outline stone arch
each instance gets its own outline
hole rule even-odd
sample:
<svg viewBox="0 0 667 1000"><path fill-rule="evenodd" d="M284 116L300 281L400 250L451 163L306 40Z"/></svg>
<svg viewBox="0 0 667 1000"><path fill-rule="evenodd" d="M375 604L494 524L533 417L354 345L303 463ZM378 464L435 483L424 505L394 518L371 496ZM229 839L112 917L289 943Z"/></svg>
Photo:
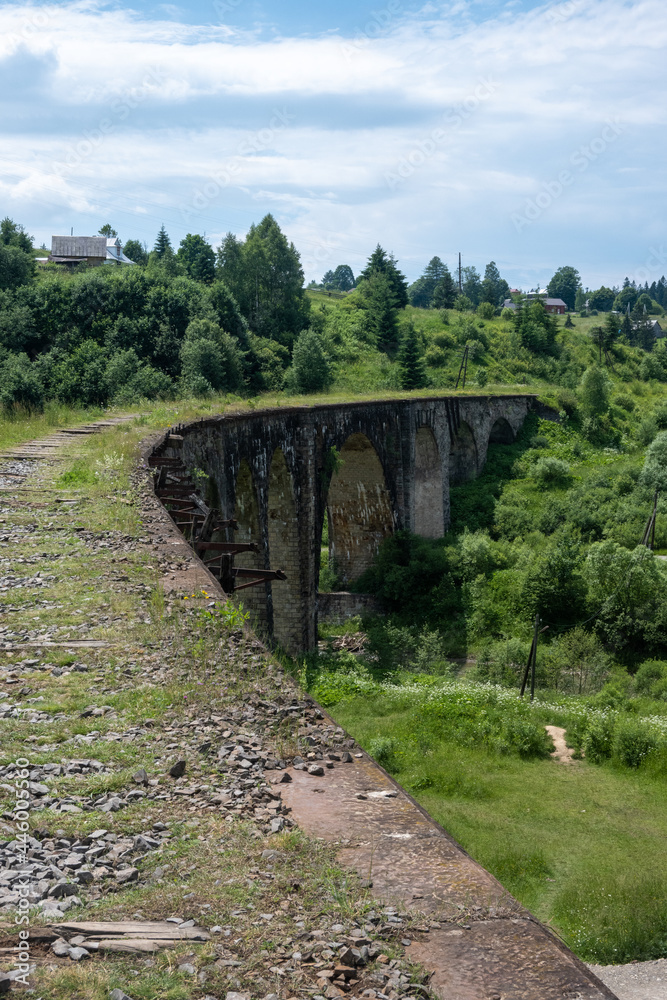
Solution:
<svg viewBox="0 0 667 1000"><path fill-rule="evenodd" d="M444 532L444 511L442 466L439 449L433 431L428 427L421 427L417 430L415 442L414 491L414 533L427 538L441 538Z"/></svg>
<svg viewBox="0 0 667 1000"><path fill-rule="evenodd" d="M476 441L472 430L466 422L462 421L459 426L450 450L449 467L449 478L452 485L470 480L476 477L478 469L478 455Z"/></svg>
<svg viewBox="0 0 667 1000"><path fill-rule="evenodd" d="M489 440L489 444L510 444L514 443L515 437L514 431L506 418L501 417L496 420L491 429Z"/></svg>
<svg viewBox="0 0 667 1000"><path fill-rule="evenodd" d="M272 456L268 481L268 544L271 569L282 569L287 575L287 581L274 581L270 584L273 616L273 635L276 641L291 653L303 648L303 632L298 525L292 478L282 450L277 447Z"/></svg>
<svg viewBox="0 0 667 1000"><path fill-rule="evenodd" d="M238 524L233 541L241 543L260 543L259 503L252 472L246 459L241 459L236 479L234 517ZM264 583L243 589L238 598L256 621L266 626L268 622L267 599L267 587ZM251 568L264 568L261 551L238 554L235 559L236 565Z"/></svg>
<svg viewBox="0 0 667 1000"><path fill-rule="evenodd" d="M339 453L340 465L332 476L327 497L327 508L330 559L340 579L345 583L355 580L370 566L382 540L394 531L394 518L393 509L381 462L375 449L366 435L356 432L347 438Z"/></svg>

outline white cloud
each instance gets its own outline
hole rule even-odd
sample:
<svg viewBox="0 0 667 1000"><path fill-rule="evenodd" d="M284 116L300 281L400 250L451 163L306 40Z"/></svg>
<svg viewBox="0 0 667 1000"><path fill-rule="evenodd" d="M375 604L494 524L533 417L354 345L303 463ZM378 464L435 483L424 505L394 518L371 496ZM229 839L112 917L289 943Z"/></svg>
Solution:
<svg viewBox="0 0 667 1000"><path fill-rule="evenodd" d="M261 42L227 27L148 20L130 11L83 3L40 6L0 5L0 74L10 75L28 57L44 66L34 92L3 98L8 111L22 99L21 114L7 114L0 156L0 195L8 209L45 238L63 211L87 218L127 213L129 234L147 238L162 220L178 239L191 229L216 233L228 227L242 229L266 210L274 210L313 266L307 277L317 275L322 254L366 255L377 241L388 243L417 273L431 254L460 247L485 259L503 257L515 280L553 257L600 269L613 281L620 256L641 257L654 232L661 187L656 171L664 153L665 96L662 81L667 15L658 0L571 0L564 4L510 12L478 24L429 7L420 18L394 20L381 38L284 38ZM641 166L641 190L632 191L631 229L620 243L611 239L627 187ZM518 230L512 219L538 198L546 207ZM577 237L594 224L599 230L597 261L589 241ZM573 177L546 206L563 170ZM607 122L620 128L612 139Z"/></svg>

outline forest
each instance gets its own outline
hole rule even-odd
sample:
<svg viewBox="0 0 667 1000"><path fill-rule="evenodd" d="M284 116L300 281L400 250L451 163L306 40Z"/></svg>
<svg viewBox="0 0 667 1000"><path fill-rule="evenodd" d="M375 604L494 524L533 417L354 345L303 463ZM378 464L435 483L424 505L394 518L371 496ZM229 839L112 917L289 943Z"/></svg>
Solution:
<svg viewBox="0 0 667 1000"><path fill-rule="evenodd" d="M49 401L86 406L225 394L246 398L263 392L318 393L335 386L350 391L454 387L460 354L467 346L476 385L544 383L576 389L588 361L557 337L557 322L543 309L542 300L511 290L492 260L481 277L474 267L462 268L460 286L438 256L431 259L422 276L409 286L394 255L378 245L356 277L348 264L336 266L306 290L298 251L286 238L269 214L242 239L228 233L216 251L201 235L189 234L175 251L163 226L150 252L136 240L127 240L123 250L135 265L67 268L55 263L37 263L32 239L22 226L6 217L0 224L0 402L6 411L16 405L34 409ZM620 378L667 379L663 344L656 346L652 322L663 313L667 283L664 278L642 289L627 279L622 288L584 293L577 269L567 266L557 269L546 290L584 318L601 360L614 364ZM99 231L117 235L108 223Z"/></svg>

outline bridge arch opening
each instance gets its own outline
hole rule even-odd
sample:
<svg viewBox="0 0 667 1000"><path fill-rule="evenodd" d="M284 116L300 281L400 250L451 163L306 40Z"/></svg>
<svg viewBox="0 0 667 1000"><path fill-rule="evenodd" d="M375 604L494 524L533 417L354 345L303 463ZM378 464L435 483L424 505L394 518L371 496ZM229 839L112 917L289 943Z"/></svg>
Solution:
<svg viewBox="0 0 667 1000"><path fill-rule="evenodd" d="M343 585L347 584L359 578L370 566L382 540L394 531L394 518L393 509L381 462L370 440L363 433L355 433L348 438L340 450L338 467L333 473L328 491L326 515L328 532L329 566Z"/></svg>
<svg viewBox="0 0 667 1000"><path fill-rule="evenodd" d="M241 460L236 479L234 519L239 523L234 536L234 542L245 543L260 543L259 502L250 466L246 460ZM250 612L255 622L266 627L268 619L267 604L267 585L258 585L243 589L240 597L245 609ZM236 564L248 568L263 568L262 553L258 551L244 553L236 557Z"/></svg>
<svg viewBox="0 0 667 1000"><path fill-rule="evenodd" d="M441 538L444 533L444 516L442 467L439 449L434 434L429 427L422 427L417 430L415 442L414 517L414 533L427 538Z"/></svg>
<svg viewBox="0 0 667 1000"><path fill-rule="evenodd" d="M274 581L270 584L273 616L273 638L289 651L301 650L303 643L303 629L298 524L292 479L282 450L278 448L274 451L271 461L268 484L268 541L270 565L272 569L282 569L287 575L287 581Z"/></svg>
<svg viewBox="0 0 667 1000"><path fill-rule="evenodd" d="M512 444L515 440L515 434L509 422L504 418L499 418L492 426L489 439L489 444Z"/></svg>
<svg viewBox="0 0 667 1000"><path fill-rule="evenodd" d="M478 471L478 453L475 438L471 428L466 422L462 421L458 429L451 447L449 462L449 474L450 484L455 485L475 478Z"/></svg>

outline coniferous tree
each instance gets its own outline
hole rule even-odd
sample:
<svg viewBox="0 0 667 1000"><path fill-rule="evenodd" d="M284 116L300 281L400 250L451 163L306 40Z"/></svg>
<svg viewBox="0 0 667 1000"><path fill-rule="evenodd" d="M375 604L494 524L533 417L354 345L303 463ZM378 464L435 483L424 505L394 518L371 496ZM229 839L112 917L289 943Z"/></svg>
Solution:
<svg viewBox="0 0 667 1000"><path fill-rule="evenodd" d="M164 225L163 224L158 234L153 252L156 253L158 258L161 259L169 252L173 253L172 245Z"/></svg>
<svg viewBox="0 0 667 1000"><path fill-rule="evenodd" d="M434 289L432 297L432 306L435 308L453 308L458 294L458 290L453 278L447 266L445 265L443 274Z"/></svg>
<svg viewBox="0 0 667 1000"><path fill-rule="evenodd" d="M398 313L392 285L387 275L381 272L376 272L364 281L362 288L363 301L366 317L366 328L376 346L383 350L390 350L396 347L398 324Z"/></svg>
<svg viewBox="0 0 667 1000"><path fill-rule="evenodd" d="M399 269L393 254L387 255L383 248L378 244L369 259L365 268L360 274L359 279L369 280L373 274L379 273L385 275L391 287L395 308L402 309L406 307L409 301L407 289L407 282L405 277Z"/></svg>
<svg viewBox="0 0 667 1000"><path fill-rule="evenodd" d="M401 388L409 390L423 388L427 382L425 365L414 324L408 323L404 330L397 357Z"/></svg>

